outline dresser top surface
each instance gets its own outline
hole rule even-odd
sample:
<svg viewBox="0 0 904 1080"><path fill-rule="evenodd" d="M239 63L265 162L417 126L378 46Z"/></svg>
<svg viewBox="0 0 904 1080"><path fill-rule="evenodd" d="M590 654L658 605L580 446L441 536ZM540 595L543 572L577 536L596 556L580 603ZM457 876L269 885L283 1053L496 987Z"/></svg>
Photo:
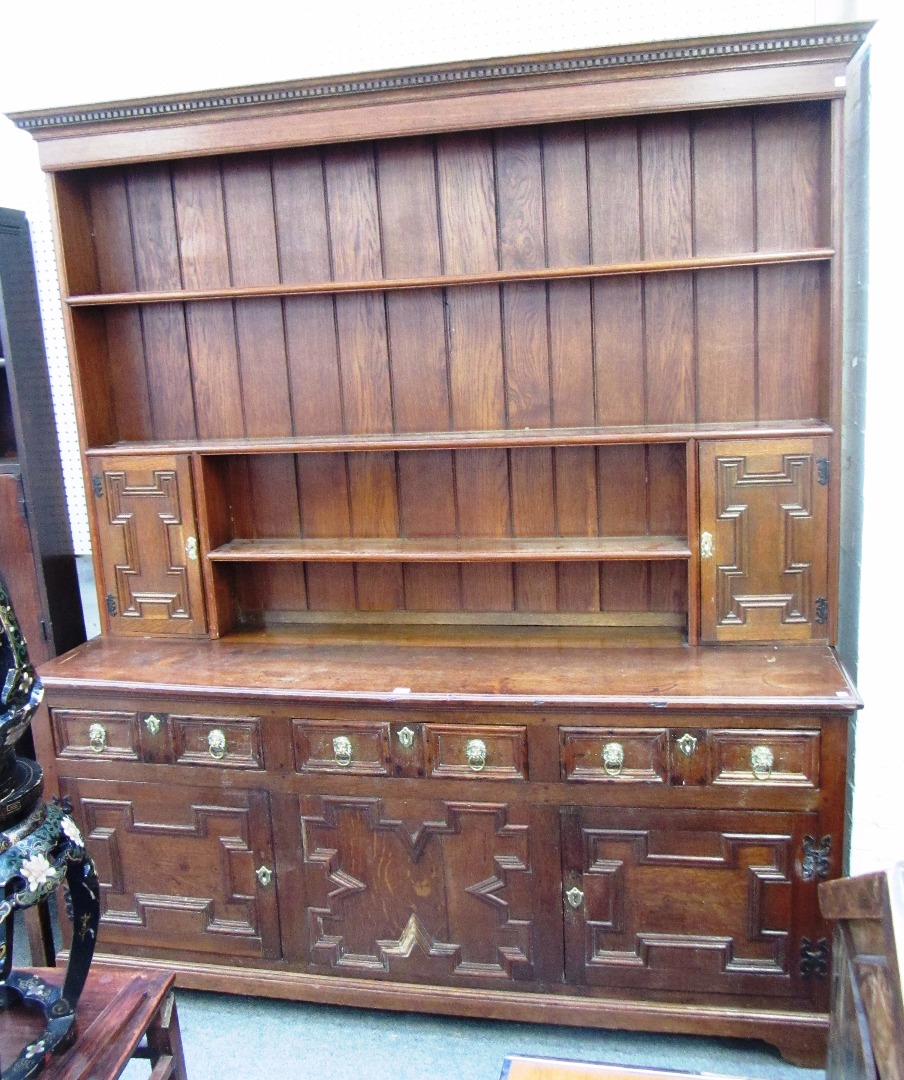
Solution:
<svg viewBox="0 0 904 1080"><path fill-rule="evenodd" d="M732 708L851 710L861 705L856 691L832 649L826 646L617 646L538 637L535 644L522 630L510 645L502 635L458 634L440 641L427 635L370 637L360 633L295 631L216 641L97 638L41 667L40 674L48 690L103 688L107 690L260 698L343 700L364 703L418 703L503 706Z"/></svg>

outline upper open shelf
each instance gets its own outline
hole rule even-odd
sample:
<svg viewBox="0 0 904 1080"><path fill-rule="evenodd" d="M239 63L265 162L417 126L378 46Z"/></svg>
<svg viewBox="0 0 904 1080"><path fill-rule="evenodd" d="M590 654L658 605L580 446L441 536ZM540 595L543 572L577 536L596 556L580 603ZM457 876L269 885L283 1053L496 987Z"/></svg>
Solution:
<svg viewBox="0 0 904 1080"><path fill-rule="evenodd" d="M547 267L491 271L480 273L438 274L399 278L385 277L362 280L338 280L258 285L84 294L69 296L66 301L71 307L88 307L197 301L375 292L543 281L555 281L741 267L752 267L824 261L832 258L835 253L833 248L815 248L806 250L779 252L751 252L717 256L698 256L565 267Z"/></svg>
<svg viewBox="0 0 904 1080"><path fill-rule="evenodd" d="M113 454L129 456L152 456L163 453L197 453L212 455L423 450L648 444L685 442L690 439L758 438L830 435L833 427L822 420L811 418L803 420L748 421L727 423L694 423L670 425L623 425L583 427L558 427L459 431L395 432L349 435L332 435L261 438L209 439L137 442L122 442L86 450L89 457L101 457Z"/></svg>

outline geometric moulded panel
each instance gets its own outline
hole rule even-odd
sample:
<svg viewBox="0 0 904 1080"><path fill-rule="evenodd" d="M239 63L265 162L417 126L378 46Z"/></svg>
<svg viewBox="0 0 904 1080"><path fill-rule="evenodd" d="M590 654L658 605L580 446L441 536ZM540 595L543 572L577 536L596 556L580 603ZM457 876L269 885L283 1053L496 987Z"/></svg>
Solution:
<svg viewBox="0 0 904 1080"><path fill-rule="evenodd" d="M704 641L811 640L828 638L827 581L827 475L823 472L828 448L827 438L745 441L700 444L700 533L706 542L701 548L701 628Z"/></svg>
<svg viewBox="0 0 904 1080"><path fill-rule="evenodd" d="M369 797L311 796L301 798L301 817L312 961L348 975L391 976L414 982L450 978L531 979L532 899L527 812L516 805L382 799Z"/></svg>
<svg viewBox="0 0 904 1080"><path fill-rule="evenodd" d="M103 570L104 606L110 631L116 633L201 635L206 629L190 471L186 457L158 457L139 459L104 459L93 475L93 494Z"/></svg>
<svg viewBox="0 0 904 1080"><path fill-rule="evenodd" d="M582 808L565 828L566 880L580 881L584 902L566 915L566 949L568 977L584 984L653 990L696 992L704 985L712 992L787 996L806 995L810 988L802 984L797 957L801 933L806 934L815 891L802 881L795 862L810 815L756 812L607 810Z"/></svg>

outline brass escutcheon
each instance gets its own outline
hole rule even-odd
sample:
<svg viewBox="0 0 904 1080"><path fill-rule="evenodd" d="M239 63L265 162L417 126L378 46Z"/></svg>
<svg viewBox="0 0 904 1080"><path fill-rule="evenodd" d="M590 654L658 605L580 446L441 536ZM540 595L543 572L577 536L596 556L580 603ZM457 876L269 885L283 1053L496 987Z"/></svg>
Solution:
<svg viewBox="0 0 904 1080"><path fill-rule="evenodd" d="M103 725L99 723L92 723L88 730L88 739L91 749L96 753L100 753L105 749L107 740L107 732Z"/></svg>
<svg viewBox="0 0 904 1080"><path fill-rule="evenodd" d="M220 729L215 728L210 731L207 738L209 753L213 758L218 760L224 758L226 751L226 737L224 732Z"/></svg>
<svg viewBox="0 0 904 1080"><path fill-rule="evenodd" d="M485 767L487 759L487 751L486 744L481 739L470 739L466 745L465 752L469 766L472 771L481 771Z"/></svg>
<svg viewBox="0 0 904 1080"><path fill-rule="evenodd" d="M583 903L584 898L584 894L582 890L575 886L568 890L565 895L568 905L574 909L579 909Z"/></svg>
<svg viewBox="0 0 904 1080"><path fill-rule="evenodd" d="M622 745L617 742L611 742L604 745L602 752L603 767L608 775L613 776L617 776L621 773L624 762L624 750Z"/></svg>
<svg viewBox="0 0 904 1080"><path fill-rule="evenodd" d="M397 737L401 746L406 749L410 749L413 744L415 734L413 730L406 726L401 729L397 732Z"/></svg>
<svg viewBox="0 0 904 1080"><path fill-rule="evenodd" d="M698 742L697 738L688 733L686 733L676 740L676 745L680 751L689 757L694 753Z"/></svg>
<svg viewBox="0 0 904 1080"><path fill-rule="evenodd" d="M338 736L333 739L333 749L336 762L341 766L346 767L351 763L352 755L352 745L349 739L344 736Z"/></svg>
<svg viewBox="0 0 904 1080"><path fill-rule="evenodd" d="M772 751L768 746L762 745L758 745L751 748L751 766L754 776L759 780L763 780L768 779L771 775L774 763L774 755Z"/></svg>
<svg viewBox="0 0 904 1080"><path fill-rule="evenodd" d="M185 552L188 559L194 561L198 560L198 540L193 536L189 536L185 542Z"/></svg>
<svg viewBox="0 0 904 1080"><path fill-rule="evenodd" d="M261 886L266 887L271 883L273 876L273 871L265 865L261 865L256 871L255 874Z"/></svg>
<svg viewBox="0 0 904 1080"><path fill-rule="evenodd" d="M152 736L158 735L161 726L159 718L152 714L145 718L144 722L147 729Z"/></svg>
<svg viewBox="0 0 904 1080"><path fill-rule="evenodd" d="M700 555L702 559L708 559L713 557L714 553L714 540L713 535L709 532L705 531L700 534Z"/></svg>

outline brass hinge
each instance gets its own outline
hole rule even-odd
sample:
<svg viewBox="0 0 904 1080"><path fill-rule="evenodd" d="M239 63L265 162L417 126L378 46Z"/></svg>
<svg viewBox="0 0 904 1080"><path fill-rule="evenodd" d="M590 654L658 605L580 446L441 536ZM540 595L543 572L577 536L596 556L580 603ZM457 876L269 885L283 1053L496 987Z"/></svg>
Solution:
<svg viewBox="0 0 904 1080"><path fill-rule="evenodd" d="M103 496L103 479L98 475L94 475L92 478L92 486L94 495L99 498Z"/></svg>
<svg viewBox="0 0 904 1080"><path fill-rule="evenodd" d="M828 458L821 458L816 461L817 471L817 479L819 484L823 486L828 485L830 478L830 462Z"/></svg>
<svg viewBox="0 0 904 1080"><path fill-rule="evenodd" d="M113 594L106 594L106 605L108 613L112 616L116 616L118 613L118 607L116 599Z"/></svg>
<svg viewBox="0 0 904 1080"><path fill-rule="evenodd" d="M815 601L815 622L819 625L825 625L828 620L828 601L826 597L817 597Z"/></svg>
<svg viewBox="0 0 904 1080"><path fill-rule="evenodd" d="M812 943L808 938L803 937L801 941L800 958L800 975L805 978L812 976L823 978L827 977L829 969L829 948L827 939L821 938Z"/></svg>
<svg viewBox="0 0 904 1080"><path fill-rule="evenodd" d="M826 835L817 842L813 836L805 835L802 842L803 852L801 863L801 878L808 881L817 878L827 878L829 873L832 839L830 835Z"/></svg>

